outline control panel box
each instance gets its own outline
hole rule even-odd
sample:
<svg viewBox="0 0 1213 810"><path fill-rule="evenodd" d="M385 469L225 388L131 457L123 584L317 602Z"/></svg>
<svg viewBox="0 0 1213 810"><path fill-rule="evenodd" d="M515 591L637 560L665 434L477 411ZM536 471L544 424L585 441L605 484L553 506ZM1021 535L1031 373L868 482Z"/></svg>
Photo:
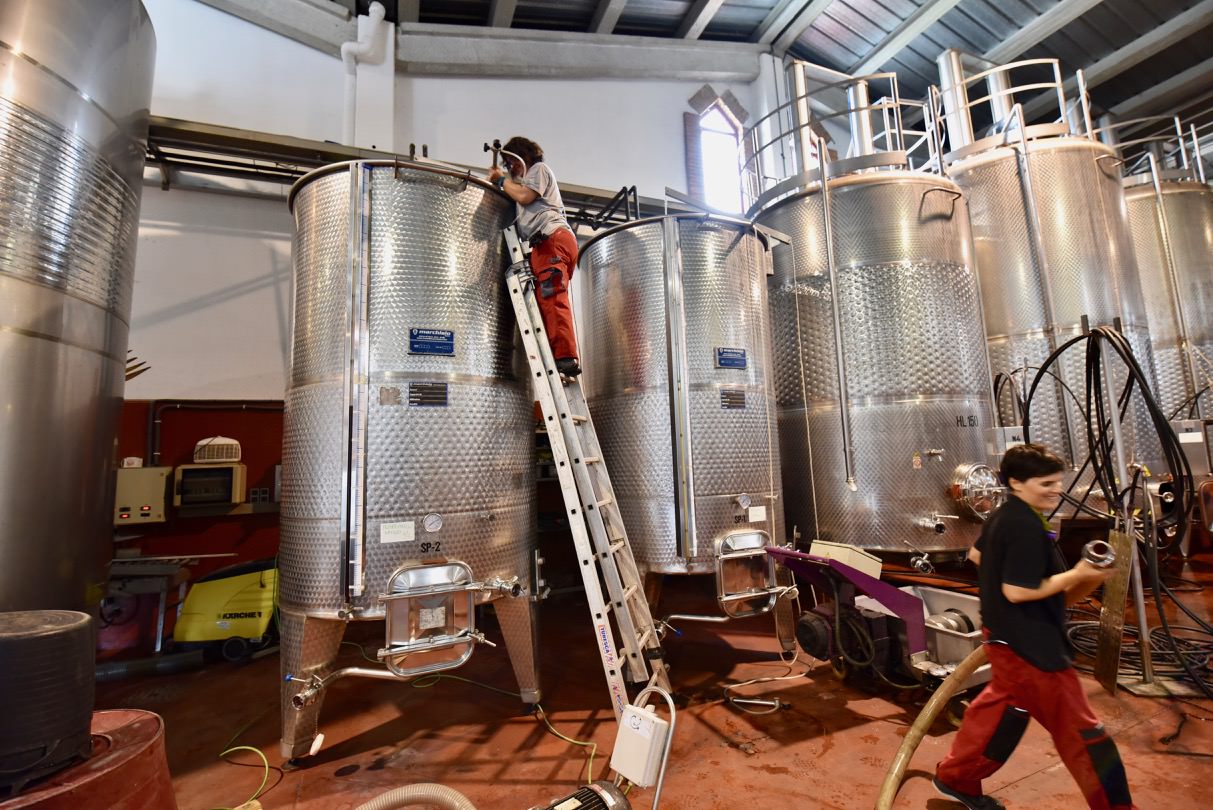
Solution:
<svg viewBox="0 0 1213 810"><path fill-rule="evenodd" d="M243 503L246 498L246 465L234 463L183 464L176 468L173 491L173 506L178 507L229 505Z"/></svg>
<svg viewBox="0 0 1213 810"><path fill-rule="evenodd" d="M659 775L668 743L670 724L647 707L625 706L621 717L611 761L611 768L638 787L646 788L655 784Z"/></svg>
<svg viewBox="0 0 1213 810"><path fill-rule="evenodd" d="M173 471L171 467L134 467L117 469L117 476L113 520L114 526L164 522L166 518L166 506L169 474Z"/></svg>

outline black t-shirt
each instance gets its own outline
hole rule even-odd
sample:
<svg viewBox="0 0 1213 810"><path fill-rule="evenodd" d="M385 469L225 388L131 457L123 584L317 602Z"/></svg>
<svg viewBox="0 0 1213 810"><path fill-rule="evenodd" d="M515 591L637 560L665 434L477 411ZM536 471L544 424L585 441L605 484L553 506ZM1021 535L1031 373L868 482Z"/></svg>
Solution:
<svg viewBox="0 0 1213 810"><path fill-rule="evenodd" d="M1072 649L1065 633L1065 598L1063 593L1042 600L1014 603L1007 600L1001 591L1004 583L1025 588L1037 589L1045 578L1065 571L1064 565L1054 547L1051 535L1038 512L1014 495L986 521L976 546L982 556L979 566L980 601L983 624L989 630L991 640L1005 641L1014 652L1041 670L1050 672L1064 670L1072 664Z"/></svg>

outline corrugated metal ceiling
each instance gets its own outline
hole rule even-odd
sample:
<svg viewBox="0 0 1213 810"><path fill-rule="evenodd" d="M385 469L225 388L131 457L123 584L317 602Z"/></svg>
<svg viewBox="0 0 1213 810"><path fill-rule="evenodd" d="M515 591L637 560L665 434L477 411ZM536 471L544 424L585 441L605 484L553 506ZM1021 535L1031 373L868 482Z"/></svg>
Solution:
<svg viewBox="0 0 1213 810"><path fill-rule="evenodd" d="M938 82L934 59L946 48L953 47L978 55L986 53L1056 6L1073 0L962 0L912 40L881 67L898 73L904 95L921 98L928 85ZM1066 73L1091 65L1203 1L1196 0L1102 0L1016 58L1059 58ZM933 5L937 0L832 0L811 25L804 29L789 51L794 55L840 71L849 71L866 59L924 5ZM1109 109L1209 59L1213 26L1207 26L1094 87L1091 92L1096 109ZM511 27L587 32L601 0L518 0ZM625 0L614 34L673 37L695 4L690 0ZM724 0L700 36L704 40L756 41L759 29L773 9L787 6L788 0ZM491 11L491 0L420 0L420 22L487 26ZM1193 97L1213 86L1213 70L1206 76L1197 76L1191 87ZM807 7L810 0L790 0L792 6Z"/></svg>

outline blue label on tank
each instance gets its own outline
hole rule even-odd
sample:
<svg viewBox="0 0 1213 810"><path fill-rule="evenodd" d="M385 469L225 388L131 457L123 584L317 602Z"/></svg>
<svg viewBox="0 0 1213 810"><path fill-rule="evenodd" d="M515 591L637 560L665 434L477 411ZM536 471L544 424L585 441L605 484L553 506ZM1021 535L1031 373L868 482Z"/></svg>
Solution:
<svg viewBox="0 0 1213 810"><path fill-rule="evenodd" d="M408 354L453 356L455 352L455 336L453 331L422 328L410 328Z"/></svg>
<svg viewBox="0 0 1213 810"><path fill-rule="evenodd" d="M717 368L726 368L745 369L747 366L746 350L733 348L718 348L715 349L715 364Z"/></svg>

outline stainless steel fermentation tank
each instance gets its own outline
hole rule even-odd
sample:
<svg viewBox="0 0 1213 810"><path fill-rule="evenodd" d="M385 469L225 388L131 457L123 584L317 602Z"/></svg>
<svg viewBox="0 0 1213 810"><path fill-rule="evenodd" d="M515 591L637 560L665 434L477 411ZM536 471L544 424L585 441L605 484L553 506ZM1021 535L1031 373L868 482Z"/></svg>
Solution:
<svg viewBox="0 0 1213 810"><path fill-rule="evenodd" d="M156 39L146 12L137 0L11 0L0 4L0 286L0 368L5 369L0 408L0 534L4 563L0 568L0 611L47 609L91 610L104 595L110 558L115 446L123 389L136 240Z"/></svg>
<svg viewBox="0 0 1213 810"><path fill-rule="evenodd" d="M770 290L786 519L802 535L892 554L910 553L920 560L967 549L978 535L981 520L1003 497L987 460L985 431L992 426L992 401L979 294L972 260L965 199L954 184L929 171L909 171L910 153L926 168L935 160L933 139L895 123L903 108L892 74L845 78L808 91L804 78L791 84L802 93L755 125L747 165L757 221L791 237L791 247L776 248ZM846 90L847 101L841 114L813 119L818 128L832 117L849 119L852 142L844 158L821 167L815 161L826 145L805 126L808 96ZM805 158L789 170L777 169L780 147L790 141ZM880 80L891 83L890 97L870 102L870 87ZM888 122L875 138L871 117Z"/></svg>
<svg viewBox="0 0 1213 810"><path fill-rule="evenodd" d="M283 754L292 758L309 752L317 735L317 716L325 685L344 674L390 678L448 669L464 662L481 636L475 625L475 607L493 600L524 700L537 702L536 636L531 588L535 564L534 423L528 379L514 350L515 324L505 290L502 230L512 219L512 203L489 184L435 166L411 163L357 162L326 167L301 178L290 195L296 221L294 341L285 417L280 584L283 687ZM347 621L386 618L386 642L377 655L386 667L332 670Z"/></svg>
<svg viewBox="0 0 1213 810"><path fill-rule="evenodd" d="M785 542L766 291L770 262L767 239L748 223L716 216L682 214L637 221L608 230L586 243L581 255L590 320L585 343L587 396L639 568L653 574L716 574L719 605L725 617L769 611L776 603L773 562L762 549Z"/></svg>
<svg viewBox="0 0 1213 810"><path fill-rule="evenodd" d="M1082 325L1115 327L1124 333L1152 384L1154 367L1142 285L1135 259L1120 176L1121 161L1113 149L1093 139L1084 96L1067 106L1056 60L1031 60L969 72L971 58L950 49L939 57L942 97L951 151L944 156L948 174L968 196L993 371L1011 378L997 402L1002 425L1023 423L1013 391L1021 393L1053 350L1082 332ZM1087 458L1085 418L1076 406L1085 391L1082 351L1069 351L1053 370L1058 376L1039 385L1030 410L1031 440L1050 446L1077 467ZM1051 70L1052 83L1030 77L1032 88L1051 87L1055 93L1062 123L1023 126L1023 112L1014 95L1029 86L1014 86L1011 72ZM1140 394L1135 396L1125 423L1126 457L1157 468L1161 453ZM984 103L990 107L995 134L975 139L972 112ZM1124 379L1124 366L1111 360L1113 390L1119 393ZM972 101L969 94L986 93Z"/></svg>
<svg viewBox="0 0 1213 810"><path fill-rule="evenodd" d="M1193 129L1190 142L1179 118L1156 118L1114 123L1101 121L1100 138L1124 154L1139 148L1140 154L1126 165L1124 182L1130 228L1142 283L1157 374L1157 395L1165 413L1185 417L1198 391L1209 385L1213 372L1213 192L1205 181L1198 137ZM1169 125L1162 133L1133 138L1128 128L1158 123ZM1130 133L1128 141L1118 137L1121 132Z"/></svg>

